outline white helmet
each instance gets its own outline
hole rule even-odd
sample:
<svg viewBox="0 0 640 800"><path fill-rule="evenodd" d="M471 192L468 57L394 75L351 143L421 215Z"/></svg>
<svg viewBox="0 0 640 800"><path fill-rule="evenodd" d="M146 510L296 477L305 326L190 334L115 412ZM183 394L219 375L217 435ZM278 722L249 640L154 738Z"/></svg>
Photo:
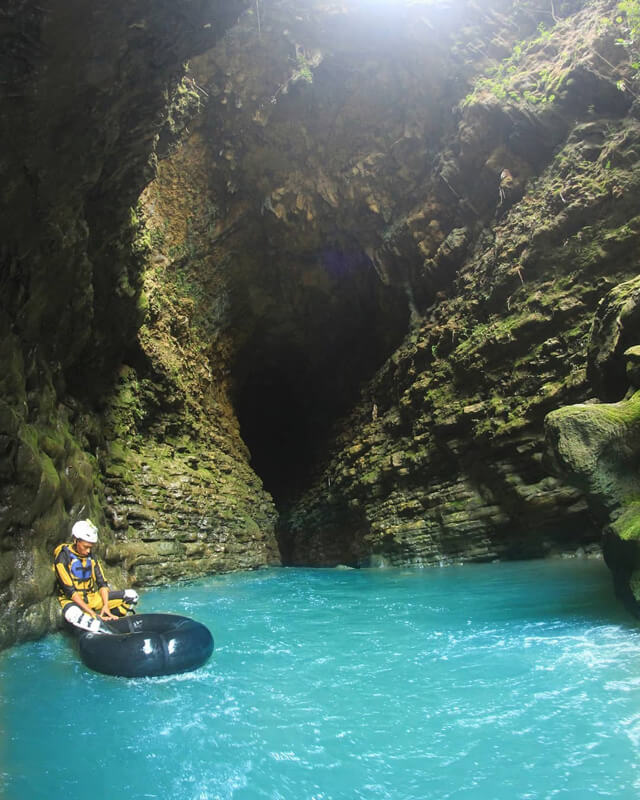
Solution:
<svg viewBox="0 0 640 800"><path fill-rule="evenodd" d="M76 522L73 526L71 532L73 537L93 544L97 543L98 539L98 529L89 519Z"/></svg>

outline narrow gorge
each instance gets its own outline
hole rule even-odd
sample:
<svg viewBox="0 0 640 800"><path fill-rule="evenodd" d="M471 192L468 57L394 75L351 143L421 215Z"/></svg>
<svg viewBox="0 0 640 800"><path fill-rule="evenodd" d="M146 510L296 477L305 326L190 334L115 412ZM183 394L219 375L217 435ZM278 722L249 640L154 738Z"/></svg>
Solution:
<svg viewBox="0 0 640 800"><path fill-rule="evenodd" d="M640 299L640 80L640 13L634 2L473 0L137 0L123 5L63 0L9 0L0 11L1 197L0 231L0 648L41 635L59 625L50 555L75 520L90 515L100 526L103 559L117 584L140 587L266 565L349 566L422 565L604 553L618 593L634 614L640 597Z"/></svg>

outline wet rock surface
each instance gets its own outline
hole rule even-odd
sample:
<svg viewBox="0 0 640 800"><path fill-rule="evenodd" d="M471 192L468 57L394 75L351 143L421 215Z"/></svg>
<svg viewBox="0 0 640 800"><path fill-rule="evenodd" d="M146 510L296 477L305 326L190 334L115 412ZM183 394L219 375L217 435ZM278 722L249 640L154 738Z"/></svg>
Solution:
<svg viewBox="0 0 640 800"><path fill-rule="evenodd" d="M159 379L143 400L119 379L136 358L150 386L150 368L137 340L140 328L149 312L148 297L142 292L147 252L135 211L137 197L156 172L155 141L164 132L166 142L180 138L180 124L170 112L180 98L185 60L212 45L245 7L241 4L192 1L128 4L126 8L73 2L10 0L0 11L2 78L0 85L0 174L2 181L0 224L0 515L0 646L45 633L58 619L50 560L54 545L67 539L72 521L89 514L101 525L103 549L109 553L109 575L119 584L162 579L160 567L140 575L116 548L127 515L116 503L111 518L119 523L111 529L107 523L114 440L126 436L119 453L132 449L137 426L147 410L170 406L178 427L186 395L176 363L156 358ZM233 465L215 463L205 475L224 494L233 483L235 500L226 506L222 518L201 526L208 538L224 538L226 545L203 545L201 561L216 550L218 569L264 563L273 551L273 510L246 462L246 452L235 431L222 426L217 434ZM205 386L194 400L183 430L193 436L192 418L206 419ZM190 495L176 492L163 511L173 519L173 530L183 530L170 505L184 508ZM257 555L249 559L235 537L246 543L259 528ZM211 430L193 448L196 457L213 446ZM175 474L157 458L158 483L166 483ZM210 506L194 500L190 508L204 520ZM133 479L118 501L130 501L139 484ZM188 577L190 572L171 567L172 577ZM189 477L197 490L206 479ZM157 564L171 561L167 554L157 555Z"/></svg>
<svg viewBox="0 0 640 800"><path fill-rule="evenodd" d="M335 442L312 487L282 517L283 552L296 563L439 562L540 556L596 546L600 532L579 490L550 475L544 460L543 418L553 408L588 397L591 390L586 380L588 336L598 301L634 271L633 242L637 240L636 161L634 154L639 131L629 97L621 97L616 83L624 73L609 32L599 22L605 6L591 6L528 44L497 80L481 81L462 103L457 129L438 161L446 168L431 176L431 186L444 181L456 201L451 223L435 211L444 242L414 280L414 298L424 298L407 338L369 384L353 414L340 425ZM543 70L554 79L554 90L535 79ZM463 220L466 244L454 249L444 243L460 239ZM610 345L617 353L627 340Z"/></svg>

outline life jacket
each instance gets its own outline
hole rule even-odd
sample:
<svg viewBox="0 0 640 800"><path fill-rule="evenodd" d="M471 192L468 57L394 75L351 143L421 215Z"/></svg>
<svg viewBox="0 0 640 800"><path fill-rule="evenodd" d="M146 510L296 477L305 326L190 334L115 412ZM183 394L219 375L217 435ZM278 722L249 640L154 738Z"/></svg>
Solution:
<svg viewBox="0 0 640 800"><path fill-rule="evenodd" d="M95 562L89 554L83 559L71 550L68 545L64 544L56 548L54 552L54 563L57 561L61 551L64 555L64 566L69 574L75 590L81 592L84 596L86 601L87 594L97 591L97 585L95 575Z"/></svg>
<svg viewBox="0 0 640 800"><path fill-rule="evenodd" d="M86 556L84 565L81 558L70 552L71 558L69 565L69 572L74 579L80 582L85 582L90 580L93 574L93 564L90 555Z"/></svg>

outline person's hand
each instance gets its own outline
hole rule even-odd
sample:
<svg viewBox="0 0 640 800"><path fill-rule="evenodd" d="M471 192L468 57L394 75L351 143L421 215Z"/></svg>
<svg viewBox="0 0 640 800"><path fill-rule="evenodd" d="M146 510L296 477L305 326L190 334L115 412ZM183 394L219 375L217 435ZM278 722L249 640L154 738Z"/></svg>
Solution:
<svg viewBox="0 0 640 800"><path fill-rule="evenodd" d="M100 613L100 618L104 620L113 620L117 619L117 617L111 613L108 607L103 607Z"/></svg>

